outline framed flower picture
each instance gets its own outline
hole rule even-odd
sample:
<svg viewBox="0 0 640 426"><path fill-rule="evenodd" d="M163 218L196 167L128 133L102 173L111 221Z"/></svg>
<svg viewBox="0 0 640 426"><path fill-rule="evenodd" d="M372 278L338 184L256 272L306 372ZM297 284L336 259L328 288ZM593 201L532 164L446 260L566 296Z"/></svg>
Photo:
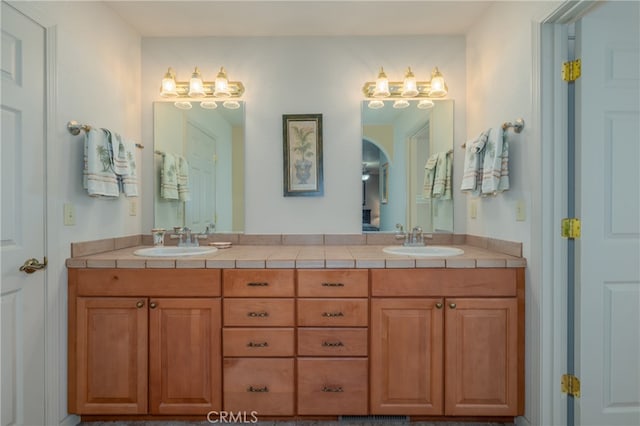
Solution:
<svg viewBox="0 0 640 426"><path fill-rule="evenodd" d="M284 196L323 196L323 165L322 142L322 114L290 114L283 116L283 145L284 165L283 170L284 182Z"/></svg>

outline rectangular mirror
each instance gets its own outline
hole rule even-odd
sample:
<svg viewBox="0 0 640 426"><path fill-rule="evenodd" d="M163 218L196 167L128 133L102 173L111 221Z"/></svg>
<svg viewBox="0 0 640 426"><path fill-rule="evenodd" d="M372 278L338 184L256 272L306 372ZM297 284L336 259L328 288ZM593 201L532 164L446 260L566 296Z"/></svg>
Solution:
<svg viewBox="0 0 640 426"><path fill-rule="evenodd" d="M427 233L453 233L453 204L451 180L453 171L453 125L454 101L448 100L434 100L432 108L422 109L417 107L418 101L409 101L409 106L402 109L394 108L394 101L384 101L384 107L375 109L368 108L368 100L362 103L362 177L363 191L362 228L364 232L390 232L396 230L396 224L401 223L407 231L418 225ZM438 174L431 166L425 174L427 165L432 166L440 158ZM449 178L448 189L444 190L443 176ZM433 174L425 180L427 172Z"/></svg>
<svg viewBox="0 0 640 426"><path fill-rule="evenodd" d="M156 228L171 229L176 226L187 226L195 232L204 232L208 226L210 232L242 232L244 228L244 103L240 101L240 107L236 109L217 108L207 110L194 101L191 109L180 109L171 102L154 102L154 224Z"/></svg>

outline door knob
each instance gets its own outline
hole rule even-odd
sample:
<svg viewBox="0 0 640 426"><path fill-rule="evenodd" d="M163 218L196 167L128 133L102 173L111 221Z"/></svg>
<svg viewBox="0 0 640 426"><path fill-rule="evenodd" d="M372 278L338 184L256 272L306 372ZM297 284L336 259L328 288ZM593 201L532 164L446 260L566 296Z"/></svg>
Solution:
<svg viewBox="0 0 640 426"><path fill-rule="evenodd" d="M29 274L36 272L34 271L45 269L47 265L47 257L45 256L42 264L36 258L32 258L25 261L23 265L19 269L20 271Z"/></svg>

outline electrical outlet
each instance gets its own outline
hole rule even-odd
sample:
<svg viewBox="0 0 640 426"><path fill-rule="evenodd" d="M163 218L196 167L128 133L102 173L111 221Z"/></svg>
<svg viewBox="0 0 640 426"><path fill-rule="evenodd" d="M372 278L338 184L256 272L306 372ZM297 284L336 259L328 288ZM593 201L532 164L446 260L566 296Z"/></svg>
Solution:
<svg viewBox="0 0 640 426"><path fill-rule="evenodd" d="M76 220L75 209L74 205L70 203L65 203L63 206L63 222L65 226L70 226L75 225Z"/></svg>
<svg viewBox="0 0 640 426"><path fill-rule="evenodd" d="M477 215L477 200L471 200L470 203L469 213L471 219L476 219Z"/></svg>
<svg viewBox="0 0 640 426"><path fill-rule="evenodd" d="M526 219L526 209L524 200L519 200L517 201L516 202L516 221L525 221Z"/></svg>
<svg viewBox="0 0 640 426"><path fill-rule="evenodd" d="M129 215L132 216L136 216L137 214L137 203L136 199L129 199Z"/></svg>

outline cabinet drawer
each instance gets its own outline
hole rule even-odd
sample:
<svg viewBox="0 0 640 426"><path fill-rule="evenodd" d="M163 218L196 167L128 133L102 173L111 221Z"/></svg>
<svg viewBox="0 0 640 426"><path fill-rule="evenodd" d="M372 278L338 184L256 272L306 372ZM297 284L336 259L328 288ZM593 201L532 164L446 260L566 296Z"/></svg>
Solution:
<svg viewBox="0 0 640 426"><path fill-rule="evenodd" d="M425 296L429 297L450 296L470 297L475 296L484 297L505 297L516 296L516 268L483 268L481 269L379 269L371 270L372 290L372 296Z"/></svg>
<svg viewBox="0 0 640 426"><path fill-rule="evenodd" d="M223 304L223 326L294 326L294 299L248 299L224 299Z"/></svg>
<svg viewBox="0 0 640 426"><path fill-rule="evenodd" d="M336 359L298 359L298 414L303 415L363 415L367 413L368 368L366 359L358 358L354 359L346 358Z"/></svg>
<svg viewBox="0 0 640 426"><path fill-rule="evenodd" d="M368 351L367 328L298 328L298 356L366 356Z"/></svg>
<svg viewBox="0 0 640 426"><path fill-rule="evenodd" d="M298 313L298 326L348 326L355 327L368 325L368 299L325 299L297 299Z"/></svg>
<svg viewBox="0 0 640 426"><path fill-rule="evenodd" d="M292 297L295 295L294 282L294 270L286 270L249 269L235 270L223 270L223 293L225 297Z"/></svg>
<svg viewBox="0 0 640 426"><path fill-rule="evenodd" d="M298 270L298 296L303 297L368 297L368 270Z"/></svg>
<svg viewBox="0 0 640 426"><path fill-rule="evenodd" d="M293 328L275 328L271 329L259 328L234 328L223 330L223 355L226 357L239 357L294 356L294 332Z"/></svg>
<svg viewBox="0 0 640 426"><path fill-rule="evenodd" d="M138 296L161 297L211 297L220 296L220 269L122 269L118 268L108 269L78 269L75 273L70 274L70 279L76 278L77 296Z"/></svg>
<svg viewBox="0 0 640 426"><path fill-rule="evenodd" d="M257 416L272 415L294 415L294 360L290 358L269 359L249 358L230 358L224 360L223 366L224 376L224 398L223 409L228 412L257 412Z"/></svg>

